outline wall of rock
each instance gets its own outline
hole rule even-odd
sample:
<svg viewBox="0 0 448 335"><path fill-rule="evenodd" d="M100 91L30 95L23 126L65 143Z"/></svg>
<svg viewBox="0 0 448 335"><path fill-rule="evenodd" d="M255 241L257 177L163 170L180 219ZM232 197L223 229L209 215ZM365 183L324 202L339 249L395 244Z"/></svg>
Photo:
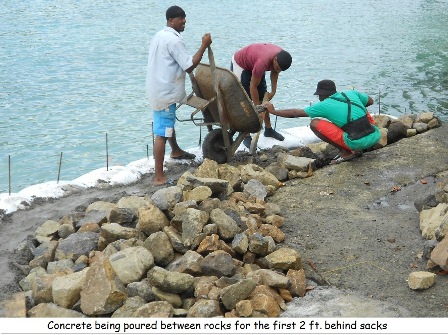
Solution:
<svg viewBox="0 0 448 335"><path fill-rule="evenodd" d="M286 238L281 229L284 222L279 206L265 201L268 194L272 194L281 184L271 173L254 164L237 167L205 160L195 173L185 173L178 181L177 186L162 188L149 197L124 197L116 203L99 201L91 204L84 212L68 214L59 221L46 221L36 230L32 250L33 258L29 263L29 274L19 282L27 300L27 315L31 317L71 317L94 316L127 317L155 317L278 316L292 297L305 295L306 280L299 252L279 245Z"/></svg>

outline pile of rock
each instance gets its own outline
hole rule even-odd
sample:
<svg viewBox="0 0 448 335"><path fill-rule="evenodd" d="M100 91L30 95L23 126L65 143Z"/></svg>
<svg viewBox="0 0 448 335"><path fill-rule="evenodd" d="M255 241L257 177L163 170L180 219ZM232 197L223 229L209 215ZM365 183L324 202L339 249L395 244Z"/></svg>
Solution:
<svg viewBox="0 0 448 335"><path fill-rule="evenodd" d="M276 191L281 184L275 176L253 163L237 167L205 160L194 173L186 172L175 186L160 189L150 197L125 196L116 203L100 201L92 203L85 211L68 214L59 221L47 221L37 229L32 246L27 245L34 258L28 263L29 274L20 281L28 317L71 317L94 316L129 317L213 317L217 316L240 317L277 317L294 296L305 296L306 280L300 255L296 250L278 245L286 238L281 228L284 222L279 206L265 201L266 197Z"/></svg>
<svg viewBox="0 0 448 335"><path fill-rule="evenodd" d="M374 148L380 148L392 143L396 142L402 138L414 136L418 134L423 133L431 129L436 128L441 126L441 120L432 112L422 112L418 114L404 114L397 118L394 118L385 114L378 114L373 116L375 123L379 128L381 132L381 138L379 142Z"/></svg>
<svg viewBox="0 0 448 335"><path fill-rule="evenodd" d="M415 206L420 212L420 229L423 237L428 240L424 248L423 257L428 260L427 264L427 268L433 271L438 271L442 273L448 273L448 171L444 171L436 177L442 181L437 184L434 193L424 199L415 202ZM436 275L432 272L424 271L417 274L411 274L409 284L412 289L425 289L430 287L436 282Z"/></svg>

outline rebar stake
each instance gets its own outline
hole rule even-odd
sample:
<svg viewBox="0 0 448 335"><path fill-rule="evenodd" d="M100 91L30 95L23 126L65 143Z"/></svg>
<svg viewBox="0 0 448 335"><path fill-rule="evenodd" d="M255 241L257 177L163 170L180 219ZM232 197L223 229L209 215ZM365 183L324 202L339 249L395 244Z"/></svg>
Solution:
<svg viewBox="0 0 448 335"><path fill-rule="evenodd" d="M152 141L153 149L154 147L154 129L153 122L151 122L151 127Z"/></svg>
<svg viewBox="0 0 448 335"><path fill-rule="evenodd" d="M381 114L381 102L380 91L379 89L378 98L378 113Z"/></svg>
<svg viewBox="0 0 448 335"><path fill-rule="evenodd" d="M109 163L108 160L109 160L108 147L108 135L106 132L106 167L108 172Z"/></svg>
<svg viewBox="0 0 448 335"><path fill-rule="evenodd" d="M61 170L62 158L63 154L61 151L60 156L59 165L58 172L57 183L59 183Z"/></svg>
<svg viewBox="0 0 448 335"><path fill-rule="evenodd" d="M11 157L12 156L8 155L8 169L9 183L8 181L9 189L9 195L11 195Z"/></svg>

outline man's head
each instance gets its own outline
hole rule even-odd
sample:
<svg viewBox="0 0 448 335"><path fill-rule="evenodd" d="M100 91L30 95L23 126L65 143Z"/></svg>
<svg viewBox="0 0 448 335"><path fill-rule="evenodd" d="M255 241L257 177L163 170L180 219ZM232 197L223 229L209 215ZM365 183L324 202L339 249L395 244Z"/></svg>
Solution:
<svg viewBox="0 0 448 335"><path fill-rule="evenodd" d="M291 65L292 61L292 57L291 56L287 51L283 50L276 55L276 56L274 60L274 67L277 72L284 71L288 69Z"/></svg>
<svg viewBox="0 0 448 335"><path fill-rule="evenodd" d="M167 9L166 14L167 26L168 26L174 29L178 32L180 32L184 31L185 27L186 20L186 16L185 12L181 7L177 6L172 6Z"/></svg>
<svg viewBox="0 0 448 335"><path fill-rule="evenodd" d="M319 96L319 100L321 101L337 92L335 83L331 80L326 79L318 82L316 90L314 94Z"/></svg>

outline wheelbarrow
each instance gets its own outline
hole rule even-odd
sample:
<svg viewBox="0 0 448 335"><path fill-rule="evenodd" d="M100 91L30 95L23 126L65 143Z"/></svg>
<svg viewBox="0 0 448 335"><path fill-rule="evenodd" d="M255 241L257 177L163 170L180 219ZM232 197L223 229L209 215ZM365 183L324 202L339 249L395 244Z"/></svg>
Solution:
<svg viewBox="0 0 448 335"><path fill-rule="evenodd" d="M249 97L236 76L233 72L225 68L215 66L212 51L209 47L208 52L210 64L199 63L194 72L189 74L192 84L193 92L188 96L186 104L197 109L191 115L191 119L196 126L207 126L208 132L202 144L203 156L221 164L232 160L237 149L247 134L260 132L262 125L262 120L259 115L265 109L261 106L255 106ZM204 117L199 119L195 116L200 110Z"/></svg>

